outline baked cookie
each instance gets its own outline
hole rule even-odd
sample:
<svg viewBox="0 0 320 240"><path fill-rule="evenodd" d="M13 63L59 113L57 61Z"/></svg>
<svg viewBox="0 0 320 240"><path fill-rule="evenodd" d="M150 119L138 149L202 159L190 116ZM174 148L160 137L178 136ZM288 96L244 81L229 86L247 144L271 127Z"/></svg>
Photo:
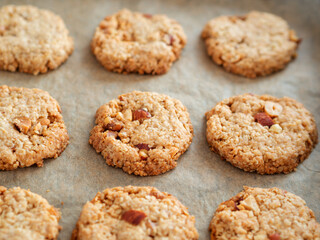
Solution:
<svg viewBox="0 0 320 240"><path fill-rule="evenodd" d="M39 195L17 187L10 189L0 186L0 240L19 240L23 239L28 240L52 240L57 239L59 232L61 228L58 223L60 218L60 214L59 211L49 204L48 201Z"/></svg>
<svg viewBox="0 0 320 240"><path fill-rule="evenodd" d="M269 13L253 11L244 16L223 16L213 19L207 23L202 32L202 37L205 41L208 53L216 64L223 66L227 71L250 78L254 78L258 76L264 76L283 69L292 59L296 57L296 50L301 40L296 35L294 31L290 29L286 21L279 17Z"/></svg>
<svg viewBox="0 0 320 240"><path fill-rule="evenodd" d="M193 136L193 128L187 110L180 101L159 93L133 91L135 92L124 94L104 105L99 108L96 113L96 126L92 129L89 143L93 145L97 152L102 154L108 164L115 167L121 168L128 173L142 176L155 175L163 173L176 167L179 156L185 152L191 143Z"/></svg>
<svg viewBox="0 0 320 240"><path fill-rule="evenodd" d="M133 72L141 74L162 74L167 72L170 68L173 62L179 58L180 54L186 43L186 36L180 24L164 15L154 15L138 13L124 9L114 14L105 18L96 29L91 46L94 54L98 60L107 70L120 73L129 73Z"/></svg>
<svg viewBox="0 0 320 240"><path fill-rule="evenodd" d="M294 170L302 161L306 159L318 142L318 133L314 118L310 112L300 103L288 97L278 98L272 96L266 95L259 96L251 94L245 94L226 99L216 105L213 109L206 113L207 123L207 130L206 132L207 140L213 151L219 154L233 165L246 171L256 171L261 174L288 173Z"/></svg>
<svg viewBox="0 0 320 240"><path fill-rule="evenodd" d="M58 16L47 10L41 10L32 6L18 6L11 5L0 8L0 70L5 70L13 72L17 71L36 75L40 73L44 73L51 69L55 69L65 61L73 51L73 41L68 32L62 19Z"/></svg>
<svg viewBox="0 0 320 240"><path fill-rule="evenodd" d="M141 240L161 239L190 240L198 239L198 234L195 225L195 218L189 215L187 208L183 205L174 197L169 194L162 192L152 187L140 187L129 186L125 187L118 187L110 189L105 189L102 193L98 193L93 200L85 204L71 238L73 240L109 239L126 240L130 239Z"/></svg>
<svg viewBox="0 0 320 240"><path fill-rule="evenodd" d="M40 167L43 165L43 159L48 158L55 158L59 156L68 144L69 137L61 114L61 110L57 101L50 96L47 92L37 89L20 88L4 86L0 86L0 170L12 170L21 167L27 167L36 164Z"/></svg>
<svg viewBox="0 0 320 240"><path fill-rule="evenodd" d="M216 211L209 228L211 232L211 240L223 240L228 239L233 240L240 239L244 240L248 239L261 240L287 240L292 239L311 240L320 239L320 225L316 220L313 212L306 205L305 201L299 197L286 191L276 188L270 188L268 189L244 187L244 190L234 197L227 201L220 204Z"/></svg>

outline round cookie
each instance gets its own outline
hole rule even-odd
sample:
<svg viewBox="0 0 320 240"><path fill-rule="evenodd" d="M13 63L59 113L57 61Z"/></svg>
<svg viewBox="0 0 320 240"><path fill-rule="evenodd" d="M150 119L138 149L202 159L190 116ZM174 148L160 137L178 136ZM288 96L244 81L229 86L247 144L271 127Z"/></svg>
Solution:
<svg viewBox="0 0 320 240"><path fill-rule="evenodd" d="M125 187L118 187L110 189L106 189L101 193L99 192L92 201L85 203L79 219L72 235L72 240L109 239L125 240L130 239L141 239L146 240L157 239L194 240L198 239L198 234L195 225L195 218L189 215L187 208L183 205L174 197L169 194L162 192L152 187L140 187L129 186Z"/></svg>
<svg viewBox="0 0 320 240"><path fill-rule="evenodd" d="M4 86L0 86L0 170L12 170L21 167L27 167L37 163L39 167L43 165L43 159L48 158L55 158L59 156L68 144L69 137L61 114L61 110L57 101L50 96L47 92L37 89L20 88Z"/></svg>
<svg viewBox="0 0 320 240"><path fill-rule="evenodd" d="M207 130L206 132L207 140L212 150L228 161L233 165L246 171L256 171L261 174L288 173L294 170L302 161L306 159L318 142L318 133L314 118L310 112L300 103L288 97L278 98L267 95L260 96L251 94L245 94L226 99L216 105L213 109L206 113L207 123Z"/></svg>
<svg viewBox="0 0 320 240"><path fill-rule="evenodd" d="M258 76L264 76L283 69L292 59L296 57L296 50L301 40L296 35L294 31L290 29L286 21L279 17L269 13L253 11L244 16L223 16L213 19L207 23L202 32L202 37L205 41L208 53L216 64L223 66L227 71L250 78L254 78Z"/></svg>
<svg viewBox="0 0 320 240"><path fill-rule="evenodd" d="M170 68L173 62L177 60L187 41L186 36L180 24L164 15L156 15L144 14L123 9L115 14L105 18L96 29L92 42L92 51L98 60L107 70L120 73L159 74L166 73Z"/></svg>
<svg viewBox="0 0 320 240"><path fill-rule="evenodd" d="M0 70L5 70L13 72L17 71L36 75L40 73L45 73L49 70L55 69L65 61L73 51L73 41L68 32L62 19L58 16L47 10L41 10L32 6L18 6L11 5L0 8Z"/></svg>
<svg viewBox="0 0 320 240"><path fill-rule="evenodd" d="M176 167L177 163L176 161L187 149L191 143L193 136L193 128L187 110L180 101L172 98L165 95L151 92L141 92L135 91L130 93L124 94L104 105L99 108L96 113L96 126L92 129L89 143L93 145L97 152L102 154L108 164L122 169L128 173L142 176L155 175L163 173Z"/></svg>
<svg viewBox="0 0 320 240"><path fill-rule="evenodd" d="M320 239L320 225L316 220L313 212L306 205L305 201L299 197L291 193L274 187L268 189L244 187L244 190L234 197L227 201L220 204L216 211L209 228L211 232L211 240L223 240L228 239L233 240L237 239L272 240L279 240L300 239L309 240Z"/></svg>
<svg viewBox="0 0 320 240"><path fill-rule="evenodd" d="M60 214L59 211L49 204L48 201L39 195L17 187L10 189L0 186L0 240L18 240L22 239L31 240L45 240L43 239L52 240L57 239L59 232L61 228L58 223L60 218Z"/></svg>

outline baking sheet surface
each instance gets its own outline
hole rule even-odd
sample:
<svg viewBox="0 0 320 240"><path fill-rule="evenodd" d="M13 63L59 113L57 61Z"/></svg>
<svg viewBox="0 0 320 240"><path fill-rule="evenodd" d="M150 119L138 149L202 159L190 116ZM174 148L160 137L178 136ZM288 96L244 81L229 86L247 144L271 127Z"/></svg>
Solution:
<svg viewBox="0 0 320 240"><path fill-rule="evenodd" d="M196 226L201 239L209 239L208 226L214 212L218 205L241 191L243 185L265 187L279 187L303 197L318 219L320 219L320 145L318 145L308 159L298 167L297 171L287 175L282 174L266 176L245 172L232 166L210 150L206 142L204 113L224 98L248 92L259 94L270 94L278 97L289 96L303 103L314 114L318 127L320 123L320 37L319 18L320 1L301 1L297 0L277 1L262 1L247 0L239 1L193 1L189 0L139 1L110 1L96 0L46 1L36 0L22 1L0 0L0 7L9 4L29 4L52 10L63 18L75 42L75 51L65 64L56 70L39 76L16 73L0 72L0 84L21 87L38 88L48 91L60 104L70 137L70 144L59 158L45 161L42 168L33 167L0 173L0 184L9 187L19 186L30 190L43 196L53 205L61 209L62 217L60 223L63 228L58 239L69 239L84 203L94 197L97 192L109 187L132 185L150 185L172 194L188 207L191 214L196 216ZM163 93L180 100L188 108L195 131L193 142L187 152L179 159L177 168L162 175L153 177L139 177L126 174L122 170L107 166L104 159L88 143L89 133L94 124L94 115L99 106L122 94L133 90L152 91ZM212 18L222 15L241 15L251 10L267 11L283 17L303 40L298 51L298 57L285 70L267 77L252 80L233 75L216 66L207 55L200 33L205 23ZM167 74L159 76L122 75L108 72L96 60L90 50L90 44L95 28L104 17L125 7L137 11L154 14L162 13L179 21L187 34L188 43L180 58Z"/></svg>

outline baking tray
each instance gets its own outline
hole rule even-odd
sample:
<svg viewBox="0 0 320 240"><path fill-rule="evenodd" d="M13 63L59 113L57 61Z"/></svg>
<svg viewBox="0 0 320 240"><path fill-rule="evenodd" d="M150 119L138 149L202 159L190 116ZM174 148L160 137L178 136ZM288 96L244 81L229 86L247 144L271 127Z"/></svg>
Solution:
<svg viewBox="0 0 320 240"><path fill-rule="evenodd" d="M289 174L263 175L245 172L232 166L210 150L206 141L205 133L206 125L204 114L222 99L235 95L250 92L258 94L270 94L278 97L289 96L303 103L314 115L319 127L320 119L320 39L319 16L320 2L311 0L263 1L250 0L236 1L227 0L215 1L169 0L149 1L145 0L135 1L129 0L115 1L95 0L50 1L36 0L22 1L0 0L0 6L11 4L30 4L53 11L63 18L75 42L75 50L66 63L56 70L37 76L18 73L0 72L0 84L20 87L39 88L47 91L60 103L65 121L70 137L70 144L59 158L45 161L42 168L33 167L0 172L0 184L8 187L21 186L41 195L62 212L60 223L63 227L58 239L69 239L83 205L94 197L96 193L110 187L132 185L150 185L172 194L188 207L191 214L196 216L196 226L201 239L209 239L208 226L214 212L218 205L241 191L243 185L265 187L279 187L303 197L318 219L320 219L320 145L318 145L308 159L298 167L297 171ZM94 115L99 106L122 94L133 90L152 91L163 93L180 100L188 108L195 131L193 142L187 152L181 156L175 169L162 175L151 177L139 177L126 174L122 170L108 166L103 158L88 143L89 133L94 125ZM251 10L266 11L283 17L303 40L298 51L298 56L285 70L269 76L255 79L248 79L225 72L222 68L214 64L207 55L204 44L199 35L208 19L222 15L241 15ZM90 49L90 42L96 27L103 18L123 8L153 14L162 13L179 21L183 27L188 38L188 42L179 59L167 74L158 76L142 76L134 74L124 75L108 72L97 62Z"/></svg>

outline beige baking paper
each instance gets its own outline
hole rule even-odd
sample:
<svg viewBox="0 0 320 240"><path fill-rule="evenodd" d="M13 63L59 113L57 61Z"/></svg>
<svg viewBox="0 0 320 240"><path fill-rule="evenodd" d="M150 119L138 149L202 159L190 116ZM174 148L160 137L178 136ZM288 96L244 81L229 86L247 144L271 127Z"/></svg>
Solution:
<svg viewBox="0 0 320 240"><path fill-rule="evenodd" d="M62 215L60 223L63 228L58 239L69 239L84 203L94 197L97 192L109 187L132 185L150 185L172 194L188 207L191 214L196 216L196 225L201 239L209 239L208 225L217 206L224 201L241 191L243 185L264 187L279 187L303 197L316 216L320 220L320 144L313 152L307 160L297 168L297 171L287 175L282 174L267 176L244 172L221 160L219 156L210 151L205 138L205 121L204 114L222 99L238 94L249 92L259 94L270 94L278 97L289 96L303 103L314 115L320 127L320 17L318 13L320 2L311 0L263 1L246 0L204 1L180 0L151 1L143 0L138 1L128 0L117 1L89 0L54 1L34 0L24 1L0 0L0 7L9 4L29 4L52 10L63 18L75 42L75 50L67 62L57 69L46 74L35 76L18 73L0 72L0 84L21 87L38 88L48 91L60 104L70 137L70 144L59 158L45 161L42 168L32 167L10 171L0 171L0 184L8 187L19 186L30 190L43 196L53 205L61 209ZM162 175L153 177L139 177L126 174L122 170L109 167L104 160L88 143L89 133L94 124L94 115L98 107L122 94L133 90L152 91L166 94L182 101L189 111L195 131L193 141L188 151L179 159L177 168ZM267 77L252 80L230 74L214 64L207 55L200 33L205 23L212 18L222 15L241 15L251 10L267 11L283 17L303 40L298 51L298 58L288 65L285 70ZM180 58L166 75L156 76L122 75L108 72L97 62L90 49L90 44L95 28L104 17L123 8L153 14L162 13L179 21L187 34L188 42Z"/></svg>

